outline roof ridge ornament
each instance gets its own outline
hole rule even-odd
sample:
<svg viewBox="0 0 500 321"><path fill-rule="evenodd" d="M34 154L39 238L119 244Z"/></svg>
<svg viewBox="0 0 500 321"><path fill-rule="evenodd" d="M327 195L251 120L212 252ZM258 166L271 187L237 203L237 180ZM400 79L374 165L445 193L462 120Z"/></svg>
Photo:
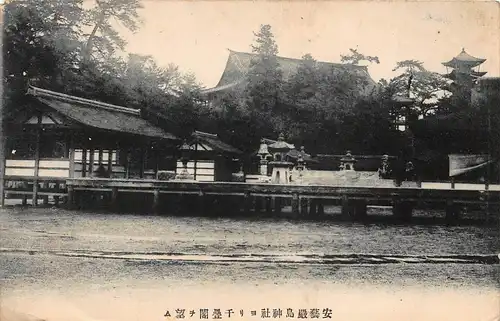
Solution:
<svg viewBox="0 0 500 321"><path fill-rule="evenodd" d="M218 137L218 135L216 134L204 132L196 130L195 131L194 133L196 134L212 137Z"/></svg>
<svg viewBox="0 0 500 321"><path fill-rule="evenodd" d="M62 101L75 103L82 104L93 107L96 107L108 110L131 114L138 116L142 115L141 114L141 110L110 104L88 99L56 92L44 89L29 85L28 87L27 94L37 97L44 98L51 98L56 99Z"/></svg>

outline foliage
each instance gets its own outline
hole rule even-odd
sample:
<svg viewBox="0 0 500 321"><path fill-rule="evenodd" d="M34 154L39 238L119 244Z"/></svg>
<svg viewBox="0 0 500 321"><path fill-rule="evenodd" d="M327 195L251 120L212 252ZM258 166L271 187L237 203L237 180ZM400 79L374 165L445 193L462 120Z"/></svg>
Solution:
<svg viewBox="0 0 500 321"><path fill-rule="evenodd" d="M125 60L114 54L124 43L111 28L110 19L115 18L133 31L138 27L138 12L141 2L133 0L99 0L95 8L84 11L81 0L70 1L56 0L13 0L4 6L5 15L3 48L4 56L4 105L7 117L12 117L21 111L26 102L26 91L28 82L44 88L115 104L143 109L149 119L171 131L185 132L197 126L200 110L194 99L199 98L199 86L192 75L184 75L173 65L163 68L157 65L151 57L135 55L131 55ZM81 49L92 48L91 52L96 53L100 51L105 55L84 58L88 51ZM83 32L87 26L92 26L96 30L89 45L90 35Z"/></svg>
<svg viewBox="0 0 500 321"><path fill-rule="evenodd" d="M350 54L346 55L341 55L341 62L343 63L357 65L362 61L367 61L371 63L374 62L378 64L380 63L379 58L376 56L370 56L364 55L358 52L357 49L352 49L352 48L348 50L350 50Z"/></svg>
<svg viewBox="0 0 500 321"><path fill-rule="evenodd" d="M446 91L447 85L447 80L442 76L437 73L426 70L422 62L414 60L404 60L397 63L393 71L402 71L401 74L390 80L390 86L395 89L395 94L404 97L408 96L415 99L414 110L418 115L425 116L438 112L439 105L438 103Z"/></svg>

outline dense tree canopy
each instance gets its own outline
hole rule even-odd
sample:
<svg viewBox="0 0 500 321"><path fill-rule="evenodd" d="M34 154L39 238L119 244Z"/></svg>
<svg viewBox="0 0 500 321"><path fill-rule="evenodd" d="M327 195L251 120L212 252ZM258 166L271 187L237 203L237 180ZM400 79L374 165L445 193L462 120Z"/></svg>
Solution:
<svg viewBox="0 0 500 321"><path fill-rule="evenodd" d="M130 54L123 59L119 54L125 43L109 21L116 20L133 32L141 26L138 11L141 7L139 0L97 0L94 7L85 10L82 0L69 1L55 0L14 0L5 5L3 53L4 57L4 105L8 118L23 107L28 82L50 89L97 100L142 109L151 121L180 136L188 135L194 128L217 133L225 140L248 152L255 151L262 137L276 138L281 133L298 146L304 145L310 153L342 153L349 149L357 153L399 153L409 144L408 137L395 130L393 123L394 113L390 102L394 94L405 95L409 90L416 99L415 109L424 116L437 106L434 102L445 81L437 74L425 70L421 62L410 60L399 62L395 68L403 73L388 82L382 80L372 91L365 91L366 79L351 70L362 62L379 63L378 57L365 55L353 49L341 58L343 65L334 67L319 63L309 54L304 55L295 73L285 79L277 58L279 50L270 25L263 25L255 34L255 41L251 47L256 56L252 62L244 83L219 97L210 105L203 104L200 87L193 75L181 73L176 65L160 67L152 57Z"/></svg>

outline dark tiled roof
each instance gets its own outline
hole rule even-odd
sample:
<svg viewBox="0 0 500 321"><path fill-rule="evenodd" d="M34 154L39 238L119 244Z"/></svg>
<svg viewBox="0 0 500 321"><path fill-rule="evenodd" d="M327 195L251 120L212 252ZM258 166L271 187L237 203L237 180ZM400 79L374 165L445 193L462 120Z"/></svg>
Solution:
<svg viewBox="0 0 500 321"><path fill-rule="evenodd" d="M239 52L229 50L229 55L226 66L221 78L216 87L205 90L203 93L207 93L215 92L233 87L243 82L246 74L249 70L252 59L258 55L253 53ZM338 69L345 68L366 78L369 84L374 86L376 83L370 76L366 67L362 66L317 61L317 63L320 67L324 67ZM302 61L301 59L282 57L277 57L284 79L289 79L296 71Z"/></svg>
<svg viewBox="0 0 500 321"><path fill-rule="evenodd" d="M218 151L233 154L242 154L242 152L236 148L224 142L222 142L216 134L205 133L203 132L195 131L192 135L194 140L202 143L207 145L211 148Z"/></svg>
<svg viewBox="0 0 500 321"><path fill-rule="evenodd" d="M72 96L30 86L28 93L45 105L61 114L69 119L87 126L99 129L119 132L162 139L177 140L178 138L171 134L165 132L161 129L152 125L140 116L140 110L113 105Z"/></svg>

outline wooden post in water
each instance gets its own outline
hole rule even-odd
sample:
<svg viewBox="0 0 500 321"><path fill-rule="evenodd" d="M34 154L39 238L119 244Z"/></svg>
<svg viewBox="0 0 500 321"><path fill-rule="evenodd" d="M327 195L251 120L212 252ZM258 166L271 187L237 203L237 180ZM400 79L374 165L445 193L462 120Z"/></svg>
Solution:
<svg viewBox="0 0 500 321"><path fill-rule="evenodd" d="M356 200L354 204L355 219L365 219L367 215L367 204L366 200Z"/></svg>
<svg viewBox="0 0 500 321"><path fill-rule="evenodd" d="M312 197L309 201L309 217L312 218L316 218L317 214L317 200L313 198Z"/></svg>
<svg viewBox="0 0 500 321"><path fill-rule="evenodd" d="M255 213L260 213L262 209L262 206L263 198L259 196L255 196Z"/></svg>
<svg viewBox="0 0 500 321"><path fill-rule="evenodd" d="M459 204L455 203L453 200L449 199L446 203L446 213L445 217L446 221L450 223L454 222L460 218L460 208Z"/></svg>
<svg viewBox="0 0 500 321"><path fill-rule="evenodd" d="M250 194L251 193L247 191L244 193L243 208L244 215L246 215L250 213L252 205L252 198Z"/></svg>
<svg viewBox="0 0 500 321"><path fill-rule="evenodd" d="M118 188L116 187L112 187L111 194L111 198L110 202L111 210L113 211L117 211L118 209Z"/></svg>
<svg viewBox="0 0 500 321"><path fill-rule="evenodd" d="M153 213L155 214L159 214L160 210L160 191L158 190L154 190L153 193Z"/></svg>
<svg viewBox="0 0 500 321"><path fill-rule="evenodd" d="M411 220L413 209L413 205L411 202L407 201L403 201L398 198L394 198L393 203L393 213L397 218L402 220L407 221Z"/></svg>
<svg viewBox="0 0 500 321"><path fill-rule="evenodd" d="M42 118L40 113L40 115L38 115L38 123L36 131L36 136L35 157L34 179L33 183L32 204L32 206L37 206L38 204L38 192L39 188L38 181L39 172L40 156L41 131L41 122Z"/></svg>
<svg viewBox="0 0 500 321"><path fill-rule="evenodd" d="M351 200L349 199L347 195L343 195L342 198L341 202L342 210L341 209L342 217L343 219L348 220L352 219L354 215L354 208L353 208Z"/></svg>
<svg viewBox="0 0 500 321"><path fill-rule="evenodd" d="M292 213L293 217L298 217L299 215L299 204L300 202L298 193L294 193L292 196Z"/></svg>
<svg viewBox="0 0 500 321"><path fill-rule="evenodd" d="M73 185L68 185L67 188L67 205L66 205L68 209L72 210L74 207L75 200L74 199L74 189Z"/></svg>
<svg viewBox="0 0 500 321"><path fill-rule="evenodd" d="M300 199L300 214L302 217L306 217L307 215L309 199L303 196Z"/></svg>
<svg viewBox="0 0 500 321"><path fill-rule="evenodd" d="M323 216L325 215L324 211L324 207L323 200L319 199L317 201L317 212L318 216L322 217Z"/></svg>
<svg viewBox="0 0 500 321"><path fill-rule="evenodd" d="M272 198L270 197L265 197L265 203L266 209L266 213L270 214L271 212L272 214Z"/></svg>
<svg viewBox="0 0 500 321"><path fill-rule="evenodd" d="M49 201L49 196L47 195L43 195L42 197L42 201L44 206L48 205ZM42 184L42 188L45 190L49 189L48 188L48 184L49 185L47 182L43 182Z"/></svg>
<svg viewBox="0 0 500 321"><path fill-rule="evenodd" d="M274 209L276 214L280 214L282 209L282 198L277 196L275 197L274 198Z"/></svg>

